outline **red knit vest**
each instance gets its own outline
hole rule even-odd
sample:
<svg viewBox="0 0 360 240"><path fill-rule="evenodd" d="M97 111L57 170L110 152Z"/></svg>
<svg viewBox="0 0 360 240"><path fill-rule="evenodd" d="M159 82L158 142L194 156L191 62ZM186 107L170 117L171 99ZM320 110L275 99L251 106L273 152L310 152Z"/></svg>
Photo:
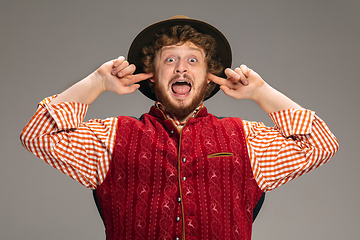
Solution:
<svg viewBox="0 0 360 240"><path fill-rule="evenodd" d="M96 189L103 214L106 230L107 239L216 239L239 239L246 240L251 239L253 209L262 194L253 176L248 155L242 122L240 118L229 118L219 119L207 112L206 108L200 110L195 118L190 118L180 134L170 120L166 120L162 112L153 107L148 114L144 114L140 121L130 117L119 117L116 141L110 167L104 182Z"/></svg>

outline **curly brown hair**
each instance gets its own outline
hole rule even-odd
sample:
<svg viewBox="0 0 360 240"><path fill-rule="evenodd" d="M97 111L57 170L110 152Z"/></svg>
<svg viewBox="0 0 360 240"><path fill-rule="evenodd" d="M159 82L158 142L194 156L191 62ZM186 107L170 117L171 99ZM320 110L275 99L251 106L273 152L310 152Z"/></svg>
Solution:
<svg viewBox="0 0 360 240"><path fill-rule="evenodd" d="M206 59L208 68L208 72L213 74L218 75L223 71L223 67L218 56L217 56L215 39L210 35L201 33L192 27L188 25L177 25L164 30L159 34L158 34L153 42L151 46L144 46L142 50L142 56L141 60L143 67L144 72L155 72L154 62L156 54L165 46L175 45L179 43L183 43L190 42L203 49L206 55ZM211 93L215 86L215 85L212 81L208 86L205 96L205 98Z"/></svg>

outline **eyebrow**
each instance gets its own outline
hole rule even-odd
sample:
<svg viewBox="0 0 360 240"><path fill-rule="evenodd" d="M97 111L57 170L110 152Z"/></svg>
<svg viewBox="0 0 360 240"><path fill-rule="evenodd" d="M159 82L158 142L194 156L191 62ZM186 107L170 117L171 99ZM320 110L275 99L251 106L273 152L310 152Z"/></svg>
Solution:
<svg viewBox="0 0 360 240"><path fill-rule="evenodd" d="M192 47L188 47L191 49L189 50L194 50L199 52L204 55L206 55L203 49L196 47L198 48ZM165 50L171 50L177 47L173 46L163 46L165 47L161 48L160 52L161 50L161 52Z"/></svg>

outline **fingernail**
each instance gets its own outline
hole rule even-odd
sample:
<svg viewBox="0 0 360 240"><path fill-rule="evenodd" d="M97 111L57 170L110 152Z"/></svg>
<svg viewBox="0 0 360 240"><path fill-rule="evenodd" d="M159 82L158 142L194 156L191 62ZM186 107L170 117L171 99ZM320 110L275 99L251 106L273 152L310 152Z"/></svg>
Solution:
<svg viewBox="0 0 360 240"><path fill-rule="evenodd" d="M117 59L120 61L124 61L125 59L125 57L121 56Z"/></svg>

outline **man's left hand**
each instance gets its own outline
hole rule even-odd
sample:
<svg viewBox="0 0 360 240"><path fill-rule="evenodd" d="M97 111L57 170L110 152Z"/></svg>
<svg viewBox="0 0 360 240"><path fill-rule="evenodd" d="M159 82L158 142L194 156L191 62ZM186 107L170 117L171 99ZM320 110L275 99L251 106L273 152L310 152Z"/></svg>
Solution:
<svg viewBox="0 0 360 240"><path fill-rule="evenodd" d="M255 100L257 96L258 91L262 86L266 85L265 81L260 77L261 76L249 68L245 65L241 65L241 66L233 70L229 68L225 69L225 74L228 78L227 79L220 77L214 75L210 73L208 75L208 79L220 85L220 87L225 94L232 97L236 99L251 99Z"/></svg>

